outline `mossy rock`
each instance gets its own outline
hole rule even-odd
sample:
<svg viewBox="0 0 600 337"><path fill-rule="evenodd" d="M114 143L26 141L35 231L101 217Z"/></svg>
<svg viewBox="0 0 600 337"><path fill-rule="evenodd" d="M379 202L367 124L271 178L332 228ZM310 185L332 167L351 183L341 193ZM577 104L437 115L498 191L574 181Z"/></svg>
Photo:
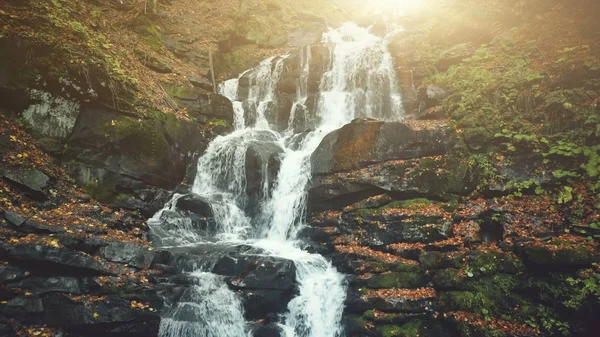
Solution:
<svg viewBox="0 0 600 337"><path fill-rule="evenodd" d="M449 268L449 269L438 270L433 278L433 283L436 289L463 289L465 280L464 277L459 277L460 269Z"/></svg>
<svg viewBox="0 0 600 337"><path fill-rule="evenodd" d="M473 291L451 291L439 293L438 304L443 311L465 311L480 314L486 312L495 313L499 312L499 304L496 299L491 297L486 294Z"/></svg>
<svg viewBox="0 0 600 337"><path fill-rule="evenodd" d="M368 299L367 302L372 308L383 312L392 313L422 313L427 311L432 306L433 302L433 298L412 299L398 298L392 298L374 297Z"/></svg>
<svg viewBox="0 0 600 337"><path fill-rule="evenodd" d="M581 245L573 246L564 246L547 244L543 245L536 245L521 246L521 250L527 261L538 266L551 267L581 267L590 266L596 259L593 252L586 246Z"/></svg>
<svg viewBox="0 0 600 337"><path fill-rule="evenodd" d="M389 324L387 325L377 326L377 330L380 332L383 337L415 337L422 336L425 323L423 320L418 319L414 319L410 321L400 325L393 325Z"/></svg>
<svg viewBox="0 0 600 337"><path fill-rule="evenodd" d="M377 274L372 275L363 281L366 287L375 289L394 288L415 288L424 287L427 282L424 274L413 272L391 272L393 273Z"/></svg>
<svg viewBox="0 0 600 337"><path fill-rule="evenodd" d="M419 261L423 267L428 269L440 267L443 261L443 255L441 252L435 251L431 251L429 252L423 252L419 257Z"/></svg>
<svg viewBox="0 0 600 337"><path fill-rule="evenodd" d="M466 265L477 275L487 275L499 272L504 273L517 274L523 272L525 268L521 260L515 255L509 252L504 253L502 252L491 251L487 252L474 252L465 257Z"/></svg>
<svg viewBox="0 0 600 337"><path fill-rule="evenodd" d="M467 290L480 292L491 297L500 299L511 294L512 291L517 288L524 288L520 278L514 275L502 273L484 277L472 275L471 277L464 274L464 271L450 268L450 269L439 270L433 278L433 283L437 290Z"/></svg>
<svg viewBox="0 0 600 337"><path fill-rule="evenodd" d="M416 222L411 221L401 223L402 228L401 231L404 242L413 243L430 243L447 239L452 235L452 222L427 222L427 217L416 217Z"/></svg>
<svg viewBox="0 0 600 337"><path fill-rule="evenodd" d="M385 313L379 312L372 310L367 310L362 316L364 319L369 320L377 324L389 324L400 325L409 321L416 319L422 318L427 314L417 314L395 313Z"/></svg>
<svg viewBox="0 0 600 337"><path fill-rule="evenodd" d="M403 261L401 261L391 266L388 270L398 272L406 272L415 273L420 271L421 269L419 265L417 264L408 263Z"/></svg>

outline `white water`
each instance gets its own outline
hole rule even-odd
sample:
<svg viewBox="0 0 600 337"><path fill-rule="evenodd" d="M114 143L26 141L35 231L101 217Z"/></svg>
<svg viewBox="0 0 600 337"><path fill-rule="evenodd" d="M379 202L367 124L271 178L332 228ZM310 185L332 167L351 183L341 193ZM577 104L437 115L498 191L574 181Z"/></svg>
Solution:
<svg viewBox="0 0 600 337"><path fill-rule="evenodd" d="M344 278L324 257L301 250L297 235L304 224L306 208L307 188L311 178L310 156L328 133L359 117L367 117L390 120L402 119L402 110L392 60L387 48L387 40L371 35L368 31L353 24L348 24L324 34L323 41L330 53L330 63L320 82L318 102L313 113L317 119L314 130L303 135L294 134L294 114L306 111L311 57L311 47L301 51L301 73L296 82L296 93L287 127L282 134L271 130L266 113L275 100L277 82L284 71L284 62L288 56L268 59L242 75L249 77L247 98L240 100L240 79L229 80L221 86L221 93L233 101L235 132L216 138L198 161L198 172L191 192L210 199L216 222L216 235L207 239L195 233L186 233L194 229L185 220L165 227L165 214L176 211L176 200L170 203L149 222L155 234L167 239L163 243L183 245L209 240L232 244L245 244L264 249L268 254L295 261L299 295L288 303L288 312L280 318L280 324L287 337L337 337L343 334L341 321L346 290ZM186 302L177 304L161 322L161 337L242 336L252 333L245 328L241 305L218 277L201 270L194 275L202 275L203 286L193 288ZM248 180L246 169L246 154L248 148L258 148L277 152L281 159L276 181L270 187L267 164L263 164L260 195L252 198L247 195ZM248 215L248 206L253 202L261 206L257 212ZM186 317L197 317L197 321Z"/></svg>

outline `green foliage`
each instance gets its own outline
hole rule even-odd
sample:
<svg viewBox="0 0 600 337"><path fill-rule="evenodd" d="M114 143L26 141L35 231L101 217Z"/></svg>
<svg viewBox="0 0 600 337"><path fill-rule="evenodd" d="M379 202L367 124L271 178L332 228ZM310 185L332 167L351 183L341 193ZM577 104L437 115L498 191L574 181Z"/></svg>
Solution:
<svg viewBox="0 0 600 337"><path fill-rule="evenodd" d="M510 196L517 197L521 197L526 190L534 189L535 194L539 195L543 193L544 191L542 187L538 181L531 179L523 181L517 180L512 180L508 182L505 186L503 190L510 192Z"/></svg>
<svg viewBox="0 0 600 337"><path fill-rule="evenodd" d="M536 316L530 316L526 321L527 324L536 329L542 329L547 332L555 334L559 334L563 336L570 336L570 326L568 322L563 321L559 319L556 313L552 310L540 304L541 305L537 305Z"/></svg>
<svg viewBox="0 0 600 337"><path fill-rule="evenodd" d="M573 287L575 294L563 303L569 308L578 309L583 307L588 301L596 304L600 304L600 274L592 271L593 270L587 270L582 277L575 278L573 277L566 278L569 285Z"/></svg>

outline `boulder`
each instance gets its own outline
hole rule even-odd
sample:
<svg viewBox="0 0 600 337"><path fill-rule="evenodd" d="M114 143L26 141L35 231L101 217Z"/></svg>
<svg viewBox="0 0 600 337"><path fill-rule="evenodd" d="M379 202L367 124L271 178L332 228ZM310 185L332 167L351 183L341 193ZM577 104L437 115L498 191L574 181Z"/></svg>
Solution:
<svg viewBox="0 0 600 337"><path fill-rule="evenodd" d="M177 209L190 212L208 218L213 216L212 208L210 202L207 198L194 194L190 194L177 199L176 205Z"/></svg>
<svg viewBox="0 0 600 337"><path fill-rule="evenodd" d="M6 169L3 174L4 178L15 184L26 192L32 199L40 201L45 201L47 198L46 192L44 191L47 187L50 179L46 174L35 168L29 169L12 170Z"/></svg>
<svg viewBox="0 0 600 337"><path fill-rule="evenodd" d="M11 317L11 316L16 317L20 316L24 319L29 320L35 320L37 316L43 313L45 309L43 306L42 302L39 298L19 296L12 299L6 303L3 307L2 314Z"/></svg>
<svg viewBox="0 0 600 337"><path fill-rule="evenodd" d="M406 122L387 122L365 119L359 119L327 135L312 155L311 159L313 174L322 175L357 169L375 163L396 160L402 160L428 156L435 156L447 153L455 145L455 139L448 122L440 121L420 122L416 121Z"/></svg>
<svg viewBox="0 0 600 337"><path fill-rule="evenodd" d="M244 306L245 316L247 320L256 320L263 319L271 315L276 315L286 311L288 302L293 298L294 294L293 292L286 290L260 289L252 289L250 290L246 289L240 291Z"/></svg>
<svg viewBox="0 0 600 337"><path fill-rule="evenodd" d="M246 181L246 192L252 205L249 207L258 206L259 201L269 196L278 174L281 162L282 155L284 151L279 144L271 141L257 141L248 146L246 153L245 167Z"/></svg>
<svg viewBox="0 0 600 337"><path fill-rule="evenodd" d="M8 222L17 227L22 226L20 225L24 224L27 219L28 218L18 213L9 211L4 211L4 217Z"/></svg>
<svg viewBox="0 0 600 337"><path fill-rule="evenodd" d="M260 326L255 331L254 329L253 336L256 337L280 337L285 336L285 334L281 327L280 327L275 323L271 323Z"/></svg>
<svg viewBox="0 0 600 337"><path fill-rule="evenodd" d="M211 119L216 119L224 121L230 125L233 125L233 108L230 100L223 96L203 89L179 86L168 84L163 84L164 89L175 102L179 108L185 108L191 116L201 122L206 122Z"/></svg>
<svg viewBox="0 0 600 337"><path fill-rule="evenodd" d="M295 287L296 277L296 268L293 261L280 258L254 255L243 255L237 256L231 254L220 259L211 272L221 275L234 277L230 282L231 287L242 289L262 289L285 290L291 290Z"/></svg>
<svg viewBox="0 0 600 337"><path fill-rule="evenodd" d="M580 245L565 243L558 241L547 243L522 243L517 246L517 250L523 257L526 262L538 267L546 268L546 270L551 269L587 267L596 261L593 248L585 245Z"/></svg>
<svg viewBox="0 0 600 337"><path fill-rule="evenodd" d="M187 78L188 80L194 87L209 91L213 91L214 89L213 83L206 77L204 76L188 76Z"/></svg>
<svg viewBox="0 0 600 337"><path fill-rule="evenodd" d="M173 189L182 180L193 153L202 150L215 131L209 130L198 122L180 120L170 113L152 116L147 119L140 119L117 110L94 104L90 104L82 107L78 120L67 142L67 147L61 159L65 163L68 171L95 199L106 202L123 201L122 194L136 195L140 191L147 191L157 187L164 189ZM143 206L138 202L123 203L119 206L137 209ZM151 209L157 209L152 200L141 200L146 204L152 204L147 213L152 213ZM226 110L232 108L230 104L221 107ZM216 106L221 106L213 101Z"/></svg>
<svg viewBox="0 0 600 337"><path fill-rule="evenodd" d="M154 257L154 254L150 247L149 247L127 242L117 242L113 243L110 243L106 246L100 249L99 255L107 260L114 262L127 264L134 267L142 269L147 268L151 265Z"/></svg>
<svg viewBox="0 0 600 337"><path fill-rule="evenodd" d="M320 211L328 209L336 209L351 205L372 196L376 196L385 193L390 193L399 198L411 199L420 196L436 200L452 199L452 195L466 195L477 186L477 178L467 160L453 155L436 156L405 160L393 160L381 163L372 164L360 169L314 177L309 192L309 211Z"/></svg>

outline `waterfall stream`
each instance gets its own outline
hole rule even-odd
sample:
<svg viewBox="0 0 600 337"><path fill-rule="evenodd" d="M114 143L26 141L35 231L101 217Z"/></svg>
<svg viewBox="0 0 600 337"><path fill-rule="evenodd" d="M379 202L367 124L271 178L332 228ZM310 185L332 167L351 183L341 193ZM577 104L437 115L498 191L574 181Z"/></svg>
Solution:
<svg viewBox="0 0 600 337"><path fill-rule="evenodd" d="M298 293L288 304L287 312L279 317L278 324L287 337L333 337L343 335L341 322L346 291L344 277L322 255L307 253L297 235L304 225L308 187L311 177L311 155L327 134L359 117L398 121L403 115L393 62L387 48L387 40L370 34L368 30L352 24L346 24L325 34L321 45L326 52L326 64L319 65L322 72L316 94L309 92L310 73L314 71L311 46L299 50L299 74L295 81L295 94L284 127L274 128L273 115L278 103L277 85L285 73L290 55L266 59L260 65L221 85L220 92L233 102L235 131L228 135L216 137L198 161L192 193L209 202L215 221L200 231L191 219L170 217L177 209L178 195L148 222L161 246L182 246L208 242L226 245L247 245L262 250L266 255L294 261ZM222 277L213 274L204 267L188 275L197 281L163 317L160 333L162 337L241 336L253 334L244 318L243 307L235 292L229 289ZM260 160L256 168L261 177L249 176L248 155L250 151ZM299 132L294 124L300 114L312 126ZM315 103L309 104L310 94Z"/></svg>

